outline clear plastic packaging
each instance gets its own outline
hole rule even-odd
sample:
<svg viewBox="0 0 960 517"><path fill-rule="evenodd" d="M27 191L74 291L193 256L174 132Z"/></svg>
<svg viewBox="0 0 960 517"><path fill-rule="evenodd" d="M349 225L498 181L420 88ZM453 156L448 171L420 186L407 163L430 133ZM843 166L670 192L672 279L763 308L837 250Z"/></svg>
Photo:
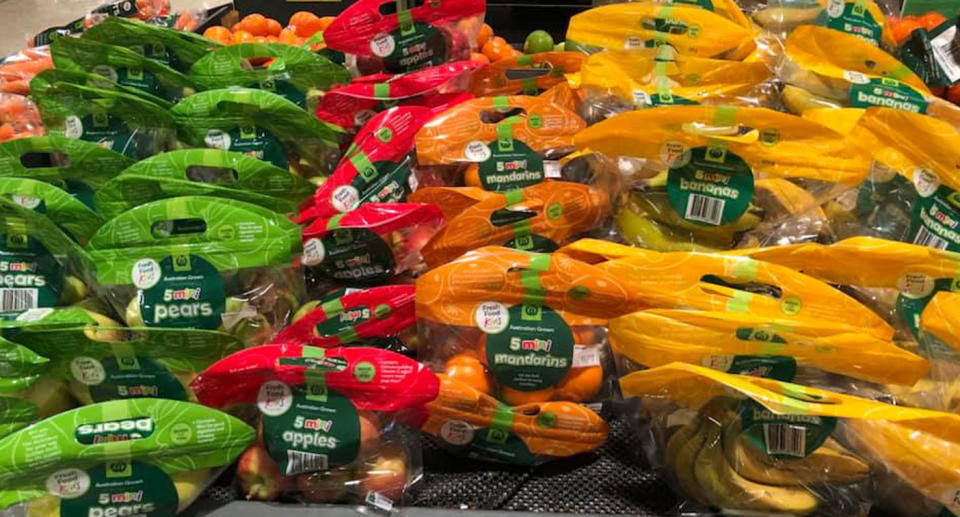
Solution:
<svg viewBox="0 0 960 517"><path fill-rule="evenodd" d="M431 2L400 0L361 0L344 9L322 34L328 48L348 54L348 64L358 76L382 73L404 73L449 62L469 59L482 24L486 5L485 0L435 0Z"/></svg>
<svg viewBox="0 0 960 517"><path fill-rule="evenodd" d="M28 95L30 91L30 82L39 72L53 67L53 63L48 46L34 49L26 49L6 57L0 61L0 93L6 93L20 95Z"/></svg>
<svg viewBox="0 0 960 517"><path fill-rule="evenodd" d="M539 95L553 87L568 81L567 74L575 74L580 71L586 57L583 53L575 52L554 51L531 54L522 54L511 58L499 60L474 72L471 77L470 92L479 97L505 95L523 95L534 96Z"/></svg>
<svg viewBox="0 0 960 517"><path fill-rule="evenodd" d="M165 199L143 204L116 217L100 228L87 245L99 293L130 327L194 328L229 332L249 345L263 344L289 321L303 297L302 278L294 266L300 250L300 228L281 215L259 206L228 199L196 196Z"/></svg>
<svg viewBox="0 0 960 517"><path fill-rule="evenodd" d="M261 430L259 440L240 457L237 475L241 490L247 498L267 501L290 500L312 503L346 502L369 505L385 512L402 503L405 491L420 478L419 451L415 442L404 440L394 424L399 413L417 408L437 396L439 381L435 375L416 361L386 350L361 347L318 348L291 344L263 346L245 350L216 363L193 383L201 403L243 415Z"/></svg>
<svg viewBox="0 0 960 517"><path fill-rule="evenodd" d="M871 0L813 0L800 2L785 0L767 0L766 4L751 12L752 20L765 30L781 38L786 38L791 31L800 26L807 25L819 26L848 34L868 42L872 45L881 47L889 51L895 49L897 45L886 17L890 12L886 1L875 2Z"/></svg>
<svg viewBox="0 0 960 517"><path fill-rule="evenodd" d="M622 280L597 268L562 255L530 253L492 246L478 249L423 275L417 280L416 305L422 343L417 356L432 368L483 393L514 406L552 401L588 402L599 400L610 392L607 381L612 373L606 339L606 320L629 311L629 294Z"/></svg>
<svg viewBox="0 0 960 517"><path fill-rule="evenodd" d="M108 17L85 32L83 38L103 42L108 44L137 49L142 48L144 57L157 61L183 74L188 73L192 65L209 53L223 47L215 41L190 32L163 27L156 24L116 17Z"/></svg>

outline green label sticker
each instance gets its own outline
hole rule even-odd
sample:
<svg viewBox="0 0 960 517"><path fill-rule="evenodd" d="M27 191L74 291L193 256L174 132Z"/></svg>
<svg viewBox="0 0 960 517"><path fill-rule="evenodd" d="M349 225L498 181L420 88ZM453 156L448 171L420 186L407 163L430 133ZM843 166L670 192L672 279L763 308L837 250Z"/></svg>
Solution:
<svg viewBox="0 0 960 517"><path fill-rule="evenodd" d="M854 82L850 89L850 98L852 106L862 108L877 106L918 113L926 113L928 104L923 95L911 87L894 79L884 78L875 78L862 82ZM847 74L852 77L856 80L856 74Z"/></svg>
<svg viewBox="0 0 960 517"><path fill-rule="evenodd" d="M732 152L713 147L700 147L689 150L689 161L683 160L668 171L667 192L671 206L682 218L695 224L707 226L719 226L731 223L743 215L749 206L754 194L754 179L751 169L744 160Z"/></svg>
<svg viewBox="0 0 960 517"><path fill-rule="evenodd" d="M393 252L388 244L373 231L363 228L343 228L333 230L320 239L310 239L304 245L304 264L315 267L325 276L346 283L368 285L380 284L388 280L393 273L396 264Z"/></svg>
<svg viewBox="0 0 960 517"><path fill-rule="evenodd" d="M765 454L778 459L801 458L806 457L819 448L831 435L837 424L836 418L810 415L776 415L750 398L741 402L738 412L741 419L743 432L749 441Z"/></svg>
<svg viewBox="0 0 960 517"><path fill-rule="evenodd" d="M107 112L87 114L81 118L70 116L65 119L64 136L95 143L107 149L132 157L138 157L137 140L134 133L121 118Z"/></svg>
<svg viewBox="0 0 960 517"><path fill-rule="evenodd" d="M680 96L655 93L651 95L641 90L637 90L633 92L634 104L640 107L652 107L676 105L697 105L700 103Z"/></svg>
<svg viewBox="0 0 960 517"><path fill-rule="evenodd" d="M110 400L134 398L161 398L175 400L187 400L187 394L184 385L168 370L148 357L106 357L102 362L90 357L81 356L73 359L70 364L71 375L75 381L87 387L93 402L101 402Z"/></svg>
<svg viewBox="0 0 960 517"><path fill-rule="evenodd" d="M468 448L473 455L484 457L519 465L535 465L538 461L537 455L532 454L521 437L511 432L484 428L479 428L473 432ZM491 431L500 434L495 440L489 440Z"/></svg>
<svg viewBox="0 0 960 517"><path fill-rule="evenodd" d="M221 326L226 301L224 285L219 271L207 261L195 255L183 255L166 256L158 263L152 259L142 259L135 264L132 271L133 284L139 288L138 304L143 324L152 327L213 329ZM126 321L132 320L129 314Z"/></svg>
<svg viewBox="0 0 960 517"><path fill-rule="evenodd" d="M481 317L486 318L488 302L478 307L478 325L486 333L486 359L492 374L500 384L522 391L535 391L555 386L571 369L574 349L574 337L570 328L557 312L546 306L517 304L507 309L505 327L499 330L504 322L501 318L494 327L489 320L480 321Z"/></svg>
<svg viewBox="0 0 960 517"><path fill-rule="evenodd" d="M63 288L65 275L62 267L56 259L38 240L23 234L8 233L0 236L0 313L13 314L40 307L53 307L57 305Z"/></svg>
<svg viewBox="0 0 960 517"><path fill-rule="evenodd" d="M795 378L797 366L796 361L793 357L779 356L723 355L725 356L711 356L703 360L703 365L707 367L728 373L755 376L789 382Z"/></svg>
<svg viewBox="0 0 960 517"><path fill-rule="evenodd" d="M285 151L276 138L264 129L256 126L236 127L229 131L215 130L210 130L204 139L205 144L211 148L238 152L269 163L283 169L287 169L289 165Z"/></svg>
<svg viewBox="0 0 960 517"><path fill-rule="evenodd" d="M270 381L262 386L257 399L262 413L263 438L268 452L286 476L323 470L351 463L357 457L360 447L360 420L358 412L350 400L337 392L328 388L321 400L305 385L290 387L279 381Z"/></svg>
<svg viewBox="0 0 960 517"><path fill-rule="evenodd" d="M925 197L921 196L915 202L908 236L911 242L915 244L948 251L960 251L960 209L956 194L953 190L940 184L933 194Z"/></svg>
<svg viewBox="0 0 960 517"><path fill-rule="evenodd" d="M443 33L431 25L417 22L412 24L409 28L401 27L388 34L382 34L375 37L370 41L370 47L373 54L378 57L382 58L384 67L388 73L404 73L432 66L440 65L447 61L447 42Z"/></svg>
<svg viewBox="0 0 960 517"><path fill-rule="evenodd" d="M842 0L829 0L826 11L827 16L826 27L858 37L878 46L881 42L881 27L866 8L866 2L846 2Z"/></svg>
<svg viewBox="0 0 960 517"><path fill-rule="evenodd" d="M160 469L150 464L135 461L131 462L113 462L96 465L85 472L75 469L66 469L53 474L47 484L51 491L70 490L69 482L74 481L78 487L87 489L82 495L62 498L60 502L60 516L65 517L118 517L122 516L171 517L176 515L179 503L178 493L172 480Z"/></svg>
<svg viewBox="0 0 960 517"><path fill-rule="evenodd" d="M502 245L505 247L532 252L548 253L556 251L559 247L557 243L548 238L535 234L530 234L526 235L518 235L512 238Z"/></svg>
<svg viewBox="0 0 960 517"><path fill-rule="evenodd" d="M338 335L372 319L375 314L373 308L366 306L360 306L347 309L340 313L316 324L315 329L315 333L319 336L329 337Z"/></svg>
<svg viewBox="0 0 960 517"><path fill-rule="evenodd" d="M543 157L520 140L511 140L511 144L505 145L496 140L486 144L487 151L479 156L486 155L486 159L479 161L478 165L480 182L484 189L494 191L512 190L529 186L542 182L545 178ZM479 142L474 142L468 145L468 158L472 149L478 146Z"/></svg>

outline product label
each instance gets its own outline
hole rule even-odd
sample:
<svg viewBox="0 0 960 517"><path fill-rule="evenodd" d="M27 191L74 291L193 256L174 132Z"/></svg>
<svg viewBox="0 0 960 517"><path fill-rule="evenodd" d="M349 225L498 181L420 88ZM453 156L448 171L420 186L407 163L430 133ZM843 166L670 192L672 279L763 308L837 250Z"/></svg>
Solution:
<svg viewBox="0 0 960 517"><path fill-rule="evenodd" d="M327 337L348 334L357 326L372 320L374 318L379 319L383 319L389 316L391 311L390 306L386 304L381 304L374 306L360 306L349 308L345 308L344 311L318 323L315 327L315 331L317 335Z"/></svg>
<svg viewBox="0 0 960 517"><path fill-rule="evenodd" d="M106 65L98 65L93 68L93 72L103 76L118 84L147 92L159 96L163 95L158 79L152 72L135 68L117 68Z"/></svg>
<svg viewBox="0 0 960 517"><path fill-rule="evenodd" d="M745 161L735 154L719 147L700 147L689 150L689 162L685 159L679 160L669 170L667 182L667 192L671 206L682 218L693 223L706 226L718 226L731 223L743 215L749 206L754 194L754 178L751 170Z"/></svg>
<svg viewBox="0 0 960 517"><path fill-rule="evenodd" d="M307 108L306 98L306 94L288 80L278 78L274 76L269 76L259 81L255 87L262 90L268 90L304 108Z"/></svg>
<svg viewBox="0 0 960 517"><path fill-rule="evenodd" d="M747 399L742 402L738 411L742 422L743 433L751 443L766 454L778 459L801 458L808 456L823 444L830 436L837 424L836 418L810 415L781 415L775 414L753 400Z"/></svg>
<svg viewBox="0 0 960 517"><path fill-rule="evenodd" d="M133 284L139 288L138 303L143 323L151 327L217 329L222 323L226 299L222 277L215 267L205 260L195 255L182 254L164 257L159 263L150 259L139 260L132 269ZM128 324L132 318L127 315Z"/></svg>
<svg viewBox="0 0 960 517"><path fill-rule="evenodd" d="M372 39L370 43L371 51L374 55L383 58L384 69L389 73L404 73L432 66L440 65L447 61L447 41L442 32L429 24L421 23L412 23L408 28L401 27L388 34L382 34Z"/></svg>
<svg viewBox="0 0 960 517"><path fill-rule="evenodd" d="M490 151L486 159L478 163L480 183L485 190L496 191L512 190L529 186L542 182L545 178L543 157L523 142L511 139L507 141L493 141L486 145Z"/></svg>
<svg viewBox="0 0 960 517"><path fill-rule="evenodd" d="M556 242L548 238L535 234L530 234L526 235L519 235L512 238L503 244L504 247L533 252L548 253L556 251L559 247Z"/></svg>
<svg viewBox="0 0 960 517"><path fill-rule="evenodd" d="M703 366L729 373L755 376L789 382L794 379L796 372L796 361L793 357L777 356L726 355L709 356L702 359Z"/></svg>
<svg viewBox="0 0 960 517"><path fill-rule="evenodd" d="M35 239L28 236L24 227L24 234L8 233L0 236L0 312L9 315L40 307L56 307L62 291L65 274L61 265L49 251Z"/></svg>
<svg viewBox="0 0 960 517"><path fill-rule="evenodd" d="M286 154L279 142L273 135L261 128L252 125L243 127L234 128L227 132L219 130L211 130L205 138L206 145L211 148L238 152L272 164L280 168L287 169L288 165Z"/></svg>
<svg viewBox="0 0 960 517"><path fill-rule="evenodd" d="M473 434L468 447L472 455L483 458L491 458L496 460L518 465L532 465L537 463L537 457L531 453L522 438L511 432L499 429L479 428Z"/></svg>
<svg viewBox="0 0 960 517"><path fill-rule="evenodd" d="M928 104L923 95L909 86L894 79L886 78L873 78L864 83L853 83L850 88L850 99L853 107L865 108L875 106L885 107L918 113L926 113Z"/></svg>
<svg viewBox="0 0 960 517"><path fill-rule="evenodd" d="M268 452L286 476L323 470L351 463L357 457L360 446L360 424L358 412L350 400L342 395L321 385L308 384L289 387L289 401L284 403L285 410L279 414L275 411L263 414L262 419L264 441ZM284 390L261 390L261 399Z"/></svg>
<svg viewBox="0 0 960 517"><path fill-rule="evenodd" d="M176 487L167 474L155 466L140 462L113 462L97 465L83 473L87 487L82 494L71 497L63 497L60 502L60 516L65 517L121 517L125 516L164 517L172 517L176 515L179 503ZM64 473L63 480L68 480L72 474Z"/></svg>
<svg viewBox="0 0 960 517"><path fill-rule="evenodd" d="M908 237L912 243L938 249L952 251L960 251L960 203L960 194L941 184L935 173L925 170L919 170L914 172L914 185L919 196L914 205Z"/></svg>
<svg viewBox="0 0 960 517"><path fill-rule="evenodd" d="M698 102L680 96L664 93L655 93L651 95L641 90L635 90L633 93L633 99L635 106L642 108L645 107L651 107L677 105L698 105Z"/></svg>
<svg viewBox="0 0 960 517"><path fill-rule="evenodd" d="M347 212L357 208L364 203L397 202L405 201L407 197L413 190L413 172L409 165L409 160L405 159L400 163L385 161L371 163L363 159L364 156L358 153L351 158L358 172L350 184L337 187L331 194L331 203L335 209L341 212Z"/></svg>
<svg viewBox="0 0 960 517"><path fill-rule="evenodd" d="M826 26L832 29L856 36L878 46L881 41L881 27L875 20L867 8L867 2L858 0L849 2L842 0L829 0L826 12L827 16Z"/></svg>
<svg viewBox="0 0 960 517"><path fill-rule="evenodd" d="M501 325L493 325L488 321L478 322L478 326L487 333L485 340L486 359L492 374L500 384L522 391L536 391L551 387L559 383L572 367L574 348L574 336L569 326L557 312L547 306L518 304L510 307L506 312L505 326L502 331L490 333L488 329L495 330ZM487 318L487 310L479 311L488 304L482 304L478 308L478 317Z"/></svg>
<svg viewBox="0 0 960 517"><path fill-rule="evenodd" d="M895 307L898 318L905 322L915 337L920 337L920 319L923 311L927 305L938 292L945 291L955 291L960 290L958 279L943 278L935 279L923 273L906 273L898 283L898 296Z"/></svg>
<svg viewBox="0 0 960 517"><path fill-rule="evenodd" d="M150 437L155 429L155 423L151 417L140 417L79 425L75 430L75 439L78 443L86 445L114 442L138 440Z"/></svg>
<svg viewBox="0 0 960 517"><path fill-rule="evenodd" d="M168 370L150 358L137 356L108 357L100 361L94 358L81 356L73 359L70 365L71 374L76 381L88 387L91 397L94 402L133 398L161 398L175 400L187 400L187 394L183 384Z"/></svg>
<svg viewBox="0 0 960 517"><path fill-rule="evenodd" d="M95 143L106 149L130 156L137 156L133 137L134 133L122 119L105 111L101 111L86 115L81 118L73 117L68 117L65 123L65 136Z"/></svg>
<svg viewBox="0 0 960 517"><path fill-rule="evenodd" d="M373 231L363 228L339 228L331 231L320 239L310 239L304 245L305 264L318 268L325 276L343 282L366 285L380 284L388 280L395 268L395 261L393 253L389 245Z"/></svg>

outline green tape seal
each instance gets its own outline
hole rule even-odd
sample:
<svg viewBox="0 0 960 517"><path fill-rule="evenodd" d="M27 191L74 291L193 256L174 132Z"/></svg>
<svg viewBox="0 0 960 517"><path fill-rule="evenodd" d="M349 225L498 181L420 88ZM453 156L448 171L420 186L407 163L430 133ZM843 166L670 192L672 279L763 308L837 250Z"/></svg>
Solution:
<svg viewBox="0 0 960 517"><path fill-rule="evenodd" d="M346 213L342 213L334 216L330 218L326 226L326 230L333 230L339 228L341 219L346 215Z"/></svg>
<svg viewBox="0 0 960 517"><path fill-rule="evenodd" d="M329 319L333 316L344 312L344 307L342 303L341 299L337 298L338 299L331 300L320 305L320 308L323 312L325 319Z"/></svg>
<svg viewBox="0 0 960 517"><path fill-rule="evenodd" d="M390 83L374 83L373 86L374 97L380 100L389 99L391 96L391 87Z"/></svg>
<svg viewBox="0 0 960 517"><path fill-rule="evenodd" d="M357 342L359 337L355 329L353 327L345 329L336 335L339 344L347 344Z"/></svg>
<svg viewBox="0 0 960 517"><path fill-rule="evenodd" d="M504 192L505 202L507 207L517 204L523 201L523 194L522 189L515 189Z"/></svg>
<svg viewBox="0 0 960 517"><path fill-rule="evenodd" d="M509 108L509 102L508 97L504 96L496 96L491 99L492 104L495 109L501 110L505 110Z"/></svg>
<svg viewBox="0 0 960 517"><path fill-rule="evenodd" d="M550 266L551 256L548 254L542 253L532 254L530 260L529 269L544 272L550 270Z"/></svg>
<svg viewBox="0 0 960 517"><path fill-rule="evenodd" d="M533 56L529 54L523 54L517 58L517 66L527 66L533 63Z"/></svg>
<svg viewBox="0 0 960 517"><path fill-rule="evenodd" d="M756 278L759 265L759 261L752 259L738 259L733 261L732 268L732 274L736 279L741 280L751 281Z"/></svg>
<svg viewBox="0 0 960 517"><path fill-rule="evenodd" d="M531 95L536 95L539 89L537 85L536 78L532 77L526 77L521 80L521 89L524 94Z"/></svg>
<svg viewBox="0 0 960 517"><path fill-rule="evenodd" d="M397 20L401 30L401 35L406 36L415 33L412 13L410 10L406 9L406 5L402 5L403 2L398 0L397 5Z"/></svg>
<svg viewBox="0 0 960 517"><path fill-rule="evenodd" d="M510 434L510 430L514 419L512 408L504 404L498 403L494 411L490 428L488 429L485 440L490 443L505 444Z"/></svg>
<svg viewBox="0 0 960 517"><path fill-rule="evenodd" d="M350 162L355 168L362 178L366 179L371 178L375 178L377 175L377 170L366 154L362 151L358 151L350 157Z"/></svg>
<svg viewBox="0 0 960 517"><path fill-rule="evenodd" d="M498 148L500 152L513 152L514 148L514 144L512 126L509 120L505 120L497 124L496 129L498 141Z"/></svg>
<svg viewBox="0 0 960 517"><path fill-rule="evenodd" d="M752 300L753 294L745 291L735 291L733 296L727 301L726 310L728 312L748 312L750 300Z"/></svg>

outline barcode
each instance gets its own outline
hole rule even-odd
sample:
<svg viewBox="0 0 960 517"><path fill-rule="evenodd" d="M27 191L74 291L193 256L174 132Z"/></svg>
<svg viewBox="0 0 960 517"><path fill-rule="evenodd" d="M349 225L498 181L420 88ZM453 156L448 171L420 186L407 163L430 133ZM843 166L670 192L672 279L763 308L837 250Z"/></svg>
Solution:
<svg viewBox="0 0 960 517"><path fill-rule="evenodd" d="M380 493L371 491L366 495L365 499L366 503L384 512L390 512L393 508L393 501Z"/></svg>
<svg viewBox="0 0 960 517"><path fill-rule="evenodd" d="M788 424L763 424L763 432L767 450L767 454L774 454L787 455L799 457L804 457L806 447L805 440L806 436L804 427L790 425Z"/></svg>
<svg viewBox="0 0 960 517"><path fill-rule="evenodd" d="M955 56L960 56L960 42L955 38L956 32L956 26L950 27L930 41L934 56L936 62L948 77L951 83L956 82L960 79L960 67Z"/></svg>
<svg viewBox="0 0 960 517"><path fill-rule="evenodd" d="M577 368L595 366L600 364L600 357L598 349L595 347L588 347L576 345L574 351L572 361L572 367Z"/></svg>
<svg viewBox="0 0 960 517"><path fill-rule="evenodd" d="M725 206L725 201L697 194L689 194L685 219L703 222L715 225L719 225L721 221L723 210Z"/></svg>
<svg viewBox="0 0 960 517"><path fill-rule="evenodd" d="M286 471L285 475L290 476L308 472L322 471L328 469L328 456L324 454L318 454L291 450L287 450L288 458Z"/></svg>
<svg viewBox="0 0 960 517"><path fill-rule="evenodd" d="M947 249L949 242L930 231L925 226L920 226L919 231L913 243L917 245L925 246L943 250Z"/></svg>
<svg viewBox="0 0 960 517"><path fill-rule="evenodd" d="M0 289L0 312L14 312L23 311L37 307L38 289L16 288Z"/></svg>

